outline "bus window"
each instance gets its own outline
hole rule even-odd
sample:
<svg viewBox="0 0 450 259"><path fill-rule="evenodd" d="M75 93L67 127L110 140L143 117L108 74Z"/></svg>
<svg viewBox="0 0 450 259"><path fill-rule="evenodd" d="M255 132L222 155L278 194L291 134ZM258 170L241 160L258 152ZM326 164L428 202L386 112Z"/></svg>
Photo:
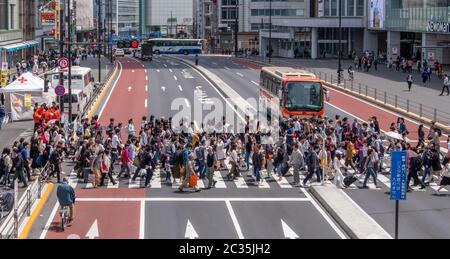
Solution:
<svg viewBox="0 0 450 259"><path fill-rule="evenodd" d="M303 109L318 110L322 109L323 105L323 98L321 98L322 94L321 85L320 83L304 82L289 82L286 86L286 108L295 110L298 109Z"/></svg>

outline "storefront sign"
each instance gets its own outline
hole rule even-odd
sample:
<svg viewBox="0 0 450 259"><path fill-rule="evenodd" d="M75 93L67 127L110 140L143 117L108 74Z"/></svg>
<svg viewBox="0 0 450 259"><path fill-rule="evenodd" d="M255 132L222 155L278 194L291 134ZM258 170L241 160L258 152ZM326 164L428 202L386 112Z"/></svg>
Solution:
<svg viewBox="0 0 450 259"><path fill-rule="evenodd" d="M25 94L24 97L24 106L27 107L31 107L31 94Z"/></svg>
<svg viewBox="0 0 450 259"><path fill-rule="evenodd" d="M428 21L427 29L426 27L427 32L437 32L446 33L450 33L450 23L448 22L429 21Z"/></svg>
<svg viewBox="0 0 450 259"><path fill-rule="evenodd" d="M42 12L41 15L41 21L42 25L54 25L55 23L55 11L53 10L47 10L46 12Z"/></svg>
<svg viewBox="0 0 450 259"><path fill-rule="evenodd" d="M8 70L1 70L0 73L0 87L4 87L7 86L8 82Z"/></svg>

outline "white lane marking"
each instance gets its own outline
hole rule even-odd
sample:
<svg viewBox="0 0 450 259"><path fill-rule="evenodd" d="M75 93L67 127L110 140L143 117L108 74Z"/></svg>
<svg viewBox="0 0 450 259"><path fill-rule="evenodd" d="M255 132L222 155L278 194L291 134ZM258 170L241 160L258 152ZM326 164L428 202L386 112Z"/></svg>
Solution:
<svg viewBox="0 0 450 259"><path fill-rule="evenodd" d="M437 183L433 182L428 185L436 191L439 189L439 185ZM441 192L447 192L449 191L444 188L439 191Z"/></svg>
<svg viewBox="0 0 450 259"><path fill-rule="evenodd" d="M162 64L165 65L163 66L167 68L168 67L167 64Z"/></svg>
<svg viewBox="0 0 450 259"><path fill-rule="evenodd" d="M165 86L161 86L161 89L164 93L166 89L166 87Z"/></svg>
<svg viewBox="0 0 450 259"><path fill-rule="evenodd" d="M112 181L108 180L110 179L108 177L107 189L115 189L119 188L119 179L114 179L116 182L115 186L114 184L113 186Z"/></svg>
<svg viewBox="0 0 450 259"><path fill-rule="evenodd" d="M148 92L148 85L145 85L145 91Z"/></svg>
<svg viewBox="0 0 450 259"><path fill-rule="evenodd" d="M204 189L205 187L203 180L203 179L198 178L197 185L198 188L200 189Z"/></svg>
<svg viewBox="0 0 450 259"><path fill-rule="evenodd" d="M139 235L139 239L144 239L145 237L145 201L141 201L140 206L140 220Z"/></svg>
<svg viewBox="0 0 450 259"><path fill-rule="evenodd" d="M282 218L281 221L281 222L284 235L285 238L294 239L298 239L299 237L286 223Z"/></svg>
<svg viewBox="0 0 450 259"><path fill-rule="evenodd" d="M250 82L258 86L260 85L256 82L254 81L253 81Z"/></svg>
<svg viewBox="0 0 450 259"><path fill-rule="evenodd" d="M129 185L128 188L131 189L135 189L140 188L140 177L138 176L137 175L136 180L133 181L132 178L132 174L130 173Z"/></svg>
<svg viewBox="0 0 450 259"><path fill-rule="evenodd" d="M225 66L224 68L227 70L231 70L231 69Z"/></svg>
<svg viewBox="0 0 450 259"><path fill-rule="evenodd" d="M258 185L258 188L266 189L271 187L270 186L267 182L266 179L261 176L261 180L262 180L261 184Z"/></svg>
<svg viewBox="0 0 450 259"><path fill-rule="evenodd" d="M390 180L389 178L382 174L378 174L377 176L377 180L378 180L388 187L390 189L391 187Z"/></svg>
<svg viewBox="0 0 450 259"><path fill-rule="evenodd" d="M77 201L84 202L130 202L151 201L231 201L243 201L264 202L262 201L271 202L284 201L288 202L292 201L293 202L307 202L311 201L310 195L309 198L291 198L287 197L273 198L268 197L266 198L182 198L178 197L156 198L77 198ZM177 183L179 187L179 183L177 182Z"/></svg>
<svg viewBox="0 0 450 259"><path fill-rule="evenodd" d="M241 73L237 72L236 74L240 76L240 77L244 77L245 76Z"/></svg>
<svg viewBox="0 0 450 259"><path fill-rule="evenodd" d="M151 187L149 188L161 188L161 170L157 171L159 172L155 172L155 176L152 178L151 183Z"/></svg>
<svg viewBox="0 0 450 259"><path fill-rule="evenodd" d="M142 64L142 67L145 68L145 66L146 65Z"/></svg>
<svg viewBox="0 0 450 259"><path fill-rule="evenodd" d="M189 108L190 106L189 101L186 99L184 99L187 107Z"/></svg>
<svg viewBox="0 0 450 259"><path fill-rule="evenodd" d="M148 81L148 76L146 76L146 81Z"/></svg>
<svg viewBox="0 0 450 259"><path fill-rule="evenodd" d="M196 86L196 89L201 89L203 87L201 86Z"/></svg>
<svg viewBox="0 0 450 259"><path fill-rule="evenodd" d="M39 238L40 239L45 239L46 236L49 228L50 228L50 224L51 224L57 212L59 207L59 203L57 202L56 201L53 209L45 225L44 229Z"/></svg>
<svg viewBox="0 0 450 259"><path fill-rule="evenodd" d="M178 182L175 178L175 182L172 182L172 188L175 189L179 188L180 187L182 182Z"/></svg>
<svg viewBox="0 0 450 259"><path fill-rule="evenodd" d="M98 221L96 218L86 234L85 237L88 237L88 239L94 239L100 237L99 234L98 225Z"/></svg>
<svg viewBox="0 0 450 259"><path fill-rule="evenodd" d="M159 74L160 70L159 69L156 70Z"/></svg>
<svg viewBox="0 0 450 259"><path fill-rule="evenodd" d="M199 129L197 121L194 120L194 126L196 131L199 131Z"/></svg>
<svg viewBox="0 0 450 259"><path fill-rule="evenodd" d="M114 83L114 84L111 89L99 113L99 117L100 119L105 108L107 103L108 103L113 91L114 91L115 88L121 77L122 71L122 66L121 62L118 62L120 66L120 70L119 75L117 79Z"/></svg>
<svg viewBox="0 0 450 259"><path fill-rule="evenodd" d="M232 220L234 226L239 239L244 239L244 235L243 234L240 226L234 211L230 202L230 200L226 200L225 202L229 213Z"/></svg>
<svg viewBox="0 0 450 259"><path fill-rule="evenodd" d="M132 88L130 85L128 88L128 92L131 92Z"/></svg>
<svg viewBox="0 0 450 259"><path fill-rule="evenodd" d="M146 109L148 106L148 99L145 99L145 104L144 105Z"/></svg>
<svg viewBox="0 0 450 259"><path fill-rule="evenodd" d="M279 182L277 178L275 181L279 184L280 188L292 188L292 186L285 177L284 178L283 176Z"/></svg>
<svg viewBox="0 0 450 259"><path fill-rule="evenodd" d="M339 236L342 239L347 239L346 235L344 234L324 211L318 204L315 200L311 198L311 196L308 192L303 189L305 188L300 188L301 191L305 194L306 198L310 200L313 205L319 212L327 222ZM352 201L348 195L346 196L357 206L362 210L353 200ZM345 192L341 191L346 195Z"/></svg>
<svg viewBox="0 0 450 259"><path fill-rule="evenodd" d="M176 80L177 82L178 79L174 74L174 80Z"/></svg>
<svg viewBox="0 0 450 259"><path fill-rule="evenodd" d="M182 91L183 91L183 89L181 85L178 85L179 90Z"/></svg>
<svg viewBox="0 0 450 259"><path fill-rule="evenodd" d="M184 237L190 239L195 239L200 237L198 235L191 223L189 219L188 218L187 223Z"/></svg>
<svg viewBox="0 0 450 259"><path fill-rule="evenodd" d="M130 72L134 73L136 71L134 69Z"/></svg>
<svg viewBox="0 0 450 259"><path fill-rule="evenodd" d="M237 180L235 182L237 188L248 188L248 186L243 177L237 177Z"/></svg>
<svg viewBox="0 0 450 259"><path fill-rule="evenodd" d="M214 175L216 181L215 188L226 188L226 185L220 172L215 170Z"/></svg>
<svg viewBox="0 0 450 259"><path fill-rule="evenodd" d="M169 72L173 73L173 70L171 69L169 69Z"/></svg>

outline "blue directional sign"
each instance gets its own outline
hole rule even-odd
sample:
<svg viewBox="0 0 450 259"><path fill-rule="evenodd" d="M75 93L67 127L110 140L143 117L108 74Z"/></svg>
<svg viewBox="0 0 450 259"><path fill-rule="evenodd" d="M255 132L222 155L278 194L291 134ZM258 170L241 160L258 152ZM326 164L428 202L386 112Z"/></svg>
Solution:
<svg viewBox="0 0 450 259"><path fill-rule="evenodd" d="M408 187L407 184L407 172L408 168L407 164L408 158L406 151L396 151L391 153L391 176L390 183L391 181L390 200L406 200L406 195Z"/></svg>

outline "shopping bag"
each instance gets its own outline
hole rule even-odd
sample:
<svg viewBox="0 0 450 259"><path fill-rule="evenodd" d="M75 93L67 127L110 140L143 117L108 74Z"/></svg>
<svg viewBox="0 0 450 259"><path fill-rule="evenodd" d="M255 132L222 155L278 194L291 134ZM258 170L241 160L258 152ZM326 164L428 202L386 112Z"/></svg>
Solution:
<svg viewBox="0 0 450 259"><path fill-rule="evenodd" d="M189 176L189 187L193 188L193 187L197 186L197 183L198 179L197 175L193 174L194 175Z"/></svg>

